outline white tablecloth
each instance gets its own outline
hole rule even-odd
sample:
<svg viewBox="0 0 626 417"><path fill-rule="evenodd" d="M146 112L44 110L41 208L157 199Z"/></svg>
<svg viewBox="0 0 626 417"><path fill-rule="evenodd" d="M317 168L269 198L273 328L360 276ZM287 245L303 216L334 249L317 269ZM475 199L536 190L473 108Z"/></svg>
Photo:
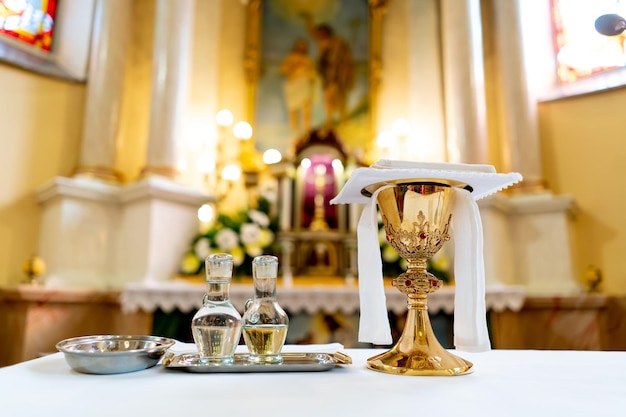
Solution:
<svg viewBox="0 0 626 417"><path fill-rule="evenodd" d="M562 351L524 351L496 350L484 353L461 352L461 356L473 362L475 370L472 374L453 377L414 377L389 375L365 369L366 359L379 351L368 349L347 349L345 353L353 357L353 364L322 372L298 373L212 374L194 374L157 367L135 373L112 375L88 375L76 373L69 368L60 353L0 369L0 415L7 416L156 416L242 416L301 417L344 416L370 417L396 416L529 417L583 416L624 417L626 408L626 352Z"/></svg>
<svg viewBox="0 0 626 417"><path fill-rule="evenodd" d="M121 305L124 312L131 313L141 310L151 312L159 308L166 312L170 312L177 308L184 312L190 312L200 307L205 290L205 285L176 281L133 283L126 285L121 295ZM325 286L301 285L303 286L279 287L277 291L278 302L284 308L294 313L306 312L311 314L322 311L329 313L340 312L351 314L359 312L359 295L357 286ZM486 287L486 309L497 311L510 310L519 311L524 303L525 291L520 287L494 285ZM452 313L454 308L454 286L445 286L428 297L428 306L431 313L443 312ZM233 284L230 291L231 301L236 308L242 309L247 299L253 298L254 293L252 285ZM393 287L385 288L388 309L397 314L406 312L406 296Z"/></svg>

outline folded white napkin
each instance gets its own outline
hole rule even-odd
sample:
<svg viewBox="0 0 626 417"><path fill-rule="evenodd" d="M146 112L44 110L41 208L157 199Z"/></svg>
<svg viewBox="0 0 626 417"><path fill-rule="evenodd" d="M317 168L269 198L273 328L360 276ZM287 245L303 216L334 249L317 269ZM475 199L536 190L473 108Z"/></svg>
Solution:
<svg viewBox="0 0 626 417"><path fill-rule="evenodd" d="M410 168L420 169L454 171L492 173L496 173L495 169L492 165L480 164L446 163L448 162L427 162L405 161L390 160L386 159L381 159L371 166L372 168L383 169L412 169Z"/></svg>
<svg viewBox="0 0 626 417"><path fill-rule="evenodd" d="M451 233L454 239L455 248L454 263L455 289L454 344L457 349L465 351L485 351L491 348L486 321L485 290L482 224L478 207L470 192L464 189L454 188L456 192L452 208Z"/></svg>
<svg viewBox="0 0 626 417"><path fill-rule="evenodd" d="M381 160L369 167L355 169L350 177L338 195L329 202L333 204L364 203L369 202L369 197L362 194L362 190L369 185L390 181L408 179L422 179L431 180L444 179L461 182L469 185L473 188L472 195L474 200L478 200L516 183L522 180L522 176L518 173L496 173L494 167L489 165L449 163L425 163L406 161Z"/></svg>
<svg viewBox="0 0 626 417"><path fill-rule="evenodd" d="M391 331L388 319L382 272L382 262L378 237L378 228L376 204L379 192L392 186L388 185L380 188L375 191L367 204L363 208L357 229L358 280L360 305L360 316L358 340L361 342L385 345L392 343Z"/></svg>
<svg viewBox="0 0 626 417"><path fill-rule="evenodd" d="M370 198L363 195L362 190L369 185L404 179L451 180L472 186L473 192L455 187L455 202L452 209L452 230L455 246L455 316L454 321L455 345L459 350L474 351L483 351L491 348L487 331L484 292L484 262L482 248L482 226L476 200L496 192L521 180L519 173L497 174L492 166L444 163L425 163L383 160L368 168L356 169L338 195L331 200L331 204L352 203L365 203L357 230L358 240L358 262L360 305L359 341L380 344L392 344L382 277L382 263L377 233L376 209L377 197L382 188L377 189Z"/></svg>

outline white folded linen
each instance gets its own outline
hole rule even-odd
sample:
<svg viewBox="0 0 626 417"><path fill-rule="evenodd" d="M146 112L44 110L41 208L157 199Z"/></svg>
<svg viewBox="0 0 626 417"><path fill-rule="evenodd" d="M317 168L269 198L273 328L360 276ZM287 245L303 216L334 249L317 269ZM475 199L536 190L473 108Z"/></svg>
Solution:
<svg viewBox="0 0 626 417"><path fill-rule="evenodd" d="M478 205L467 190L455 188L456 193L452 209L451 232L455 245L454 254L455 297L454 310L454 344L457 349L465 351L486 351L491 349L486 320L484 266L482 225Z"/></svg>
<svg viewBox="0 0 626 417"><path fill-rule="evenodd" d="M378 237L378 229L376 203L379 192L392 186L388 185L377 189L363 209L357 228L358 237L357 256L360 314L358 341L383 345L391 344L392 340L390 326L387 315L386 299L382 274L382 262Z"/></svg>
<svg viewBox="0 0 626 417"><path fill-rule="evenodd" d="M381 184L387 188L391 182L399 180L448 180L470 185L472 192L454 186L455 202L452 209L452 230L455 246L455 312L454 321L455 345L459 350L474 351L483 351L491 348L487 331L484 292L484 270L482 226L476 200L494 193L521 180L522 176L518 173L498 174L493 166L444 163L422 163L416 162L382 160L370 167L356 169L337 196L331 200L331 204L366 203L357 228L358 242L358 266L360 305L359 341L380 344L391 344L391 335L386 306L382 275L382 263L377 233L376 210L377 196L381 189L377 189L370 198L362 194L364 188L374 184Z"/></svg>
<svg viewBox="0 0 626 417"><path fill-rule="evenodd" d="M516 183L523 179L520 173L496 173L494 167L489 165L446 163L425 163L406 161L381 160L369 167L356 168L338 195L329 202L333 204L364 203L369 202L369 197L362 194L362 190L369 185L391 181L409 179L421 179L432 180L443 179L461 182L469 185L473 188L472 195L474 200L478 200Z"/></svg>

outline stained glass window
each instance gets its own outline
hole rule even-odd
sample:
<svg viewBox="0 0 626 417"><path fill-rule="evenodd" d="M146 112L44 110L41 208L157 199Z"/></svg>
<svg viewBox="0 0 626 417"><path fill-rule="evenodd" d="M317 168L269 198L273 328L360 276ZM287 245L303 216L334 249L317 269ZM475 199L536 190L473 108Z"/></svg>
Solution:
<svg viewBox="0 0 626 417"><path fill-rule="evenodd" d="M626 66L626 53L625 49L626 33L615 36L605 36L598 33L595 29L595 20L601 15L611 13L626 17L626 0L552 0L552 17L554 32L558 79L560 83L569 83L599 73Z"/></svg>
<svg viewBox="0 0 626 417"><path fill-rule="evenodd" d="M22 42L44 51L50 51L52 47L52 43L56 9L57 5L57 0L0 0L0 33L4 36L10 36Z"/></svg>

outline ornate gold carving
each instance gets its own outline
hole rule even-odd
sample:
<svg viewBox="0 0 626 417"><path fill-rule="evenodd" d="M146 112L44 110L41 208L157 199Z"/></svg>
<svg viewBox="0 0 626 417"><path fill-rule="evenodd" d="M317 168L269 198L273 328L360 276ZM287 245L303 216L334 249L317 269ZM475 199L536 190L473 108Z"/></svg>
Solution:
<svg viewBox="0 0 626 417"><path fill-rule="evenodd" d="M124 182L124 176L119 172L112 168L99 166L94 166L82 165L77 168L73 176L80 177L84 177L97 179L117 184Z"/></svg>
<svg viewBox="0 0 626 417"><path fill-rule="evenodd" d="M167 166L147 166L142 169L140 176L142 178L146 178L152 176L159 176L166 177L171 179L175 179L178 175L178 170L175 168Z"/></svg>
<svg viewBox="0 0 626 417"><path fill-rule="evenodd" d="M415 221L411 223L411 229L401 228L397 229L388 221L387 217L383 215L383 222L388 241L400 256L408 260L409 264L408 270L393 280L392 282L403 294L430 294L441 287L442 282L433 275L427 271L426 260L436 254L450 237L448 232L452 214L450 214L443 230L432 228L424 213L420 210Z"/></svg>
<svg viewBox="0 0 626 417"><path fill-rule="evenodd" d="M386 216L383 216L383 221L389 243L403 258L411 260L421 258L430 258L439 251L442 246L450 237L448 233L451 217L451 213L443 230L435 228L431 231L431 225L422 211L420 209L416 221L412 222L412 229L399 228L397 231L392 224L388 221Z"/></svg>

